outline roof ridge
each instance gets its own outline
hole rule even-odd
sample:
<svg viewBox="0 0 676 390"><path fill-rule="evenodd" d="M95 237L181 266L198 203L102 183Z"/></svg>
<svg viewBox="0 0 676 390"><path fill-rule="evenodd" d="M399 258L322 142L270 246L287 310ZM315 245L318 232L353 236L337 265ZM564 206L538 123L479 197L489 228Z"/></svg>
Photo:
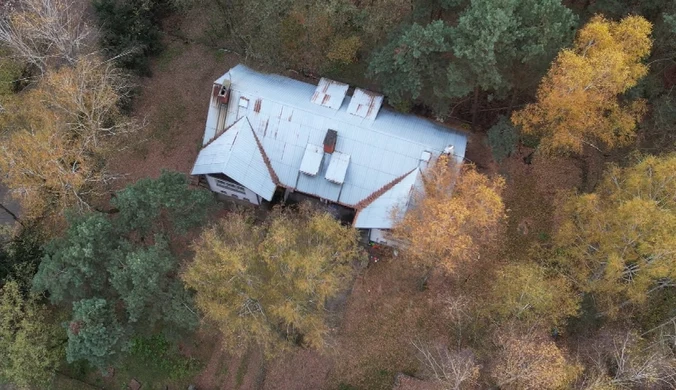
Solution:
<svg viewBox="0 0 676 390"><path fill-rule="evenodd" d="M263 158L265 164L273 181L276 185L280 185L280 181L278 177L271 164L271 162L261 143L250 122L247 115L245 117L256 142L258 148Z"/></svg>
<svg viewBox="0 0 676 390"><path fill-rule="evenodd" d="M406 177L419 168L417 166L406 173L394 179L369 195L357 203L353 206L358 210L360 210L366 207L385 193L399 183Z"/></svg>

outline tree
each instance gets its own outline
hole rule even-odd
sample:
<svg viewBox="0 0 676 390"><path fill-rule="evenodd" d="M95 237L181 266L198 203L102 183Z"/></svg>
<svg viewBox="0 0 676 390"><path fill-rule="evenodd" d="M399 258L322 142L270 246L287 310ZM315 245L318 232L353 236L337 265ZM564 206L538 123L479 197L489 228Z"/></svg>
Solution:
<svg viewBox="0 0 676 390"><path fill-rule="evenodd" d="M423 342L417 341L412 343L418 352L418 358L424 369L425 375L442 385L444 389L453 390L470 389L475 387L478 378L480 367L476 361L474 354L470 349L466 349L458 351L451 351L447 348L440 345L433 346Z"/></svg>
<svg viewBox="0 0 676 390"><path fill-rule="evenodd" d="M181 234L192 228L199 227L216 207L211 191L196 191L189 187L187 177L179 172L163 171L161 175L155 179L148 178L142 179L118 192L111 202L118 213L116 223L126 231L135 231L145 237L151 237L158 232L171 235L175 233Z"/></svg>
<svg viewBox="0 0 676 390"><path fill-rule="evenodd" d="M67 359L70 363L80 360L86 360L103 371L120 356L120 351L125 348L127 341L124 329L118 321L112 307L105 299L97 298L78 301L73 303L73 319L68 325L68 334Z"/></svg>
<svg viewBox="0 0 676 390"><path fill-rule="evenodd" d="M585 145L610 148L627 144L633 139L636 123L645 111L645 105L640 99L626 104L619 100L620 95L637 84L638 80L647 74L648 68L640 61L650 53L651 45L650 35L651 23L639 16L629 16L618 22L611 22L597 15L579 31L573 48L561 51L538 89L536 102L513 114L512 121L527 134L536 134L542 137L540 148L543 152L571 152L580 153Z"/></svg>
<svg viewBox="0 0 676 390"><path fill-rule="evenodd" d="M561 326L567 317L576 315L579 307L579 299L572 289L571 283L562 276L548 276L545 269L535 264L517 264L504 265L497 271L492 284L486 307L493 320L504 321L510 319L516 319L529 324L534 324L538 323L545 326Z"/></svg>
<svg viewBox="0 0 676 390"><path fill-rule="evenodd" d="M447 75L448 82L445 93L452 97L463 97L475 89L473 114L476 118L478 90L504 92L520 86L525 79L534 78L539 79L544 64L549 63L559 48L569 43L572 38L572 33L577 23L577 17L558 0L505 0L497 2L493 0L473 0L460 16L457 25L452 29L451 44L455 58L448 66Z"/></svg>
<svg viewBox="0 0 676 390"><path fill-rule="evenodd" d="M92 3L101 29L100 45L111 57L115 58L119 66L135 71L143 75L150 75L150 69L148 61L148 57L159 54L162 49L160 24L163 17L172 9L176 9L177 3L181 0L145 0L141 1L125 0L97 0Z"/></svg>
<svg viewBox="0 0 676 390"><path fill-rule="evenodd" d="M31 295L27 297L23 295L17 282L9 281L0 290L0 352L3 357L0 361L0 377L22 388L33 386L47 387L63 355L63 348L60 344L59 329L48 322L48 312L38 301L36 296Z"/></svg>
<svg viewBox="0 0 676 390"><path fill-rule="evenodd" d="M381 83L382 88L392 105L401 106L411 100L417 99L423 92L432 90L435 85L444 85L443 77L447 63L445 55L450 49L449 35L450 30L443 21L435 21L425 26L414 24L404 29L383 48L375 52L369 64L369 74Z"/></svg>
<svg viewBox="0 0 676 390"><path fill-rule="evenodd" d="M74 65L82 55L93 52L92 41L95 32L86 24L87 19L84 15L84 7L71 0L23 0L14 7L9 7L10 12L0 16L0 41L13 52L15 56L23 62L35 66L43 75L49 68L64 65Z"/></svg>
<svg viewBox="0 0 676 390"><path fill-rule="evenodd" d="M508 118L504 116L500 116L497 123L488 130L488 143L491 149L494 160L499 163L511 155L514 151L519 138L516 128L513 126Z"/></svg>
<svg viewBox="0 0 676 390"><path fill-rule="evenodd" d="M481 249L490 246L498 238L501 224L505 217L505 207L500 195L505 183L502 178L490 178L477 172L471 165L457 166L450 163L447 157L442 156L424 174L424 193L416 194L414 204L394 227L393 236L405 243L403 250L408 257L415 262L426 267L437 266L450 272L465 262L478 258Z"/></svg>
<svg viewBox="0 0 676 390"><path fill-rule="evenodd" d="M611 389L620 388L673 388L676 384L676 358L668 346L665 348L656 343L641 337L636 331L604 328L591 342L593 351L589 353L590 361L588 365L587 381L592 385L587 388L607 388Z"/></svg>
<svg viewBox="0 0 676 390"><path fill-rule="evenodd" d="M315 211L305 204L296 211L275 209L263 225L256 225L249 215L236 213L219 221L216 225L204 231L194 246L195 258L183 275L186 285L196 291L196 302L207 318L217 324L229 346L255 343L260 344L269 355L294 344L322 349L329 329L325 322L327 312L326 301L342 289L353 271L349 264L361 255L356 230L341 225L328 214Z"/></svg>
<svg viewBox="0 0 676 390"><path fill-rule="evenodd" d="M509 0L497 2L489 0L472 0L462 11L455 26L441 20L435 20L423 27L415 23L403 29L375 54L369 64L369 71L382 85L384 92L395 106L423 95L433 95L434 99L422 100L432 106L438 114L447 115L449 99L461 98L474 91L474 111L476 111L479 90L504 92L519 84L525 78L514 68L529 68L528 77L538 73L543 63L548 63L559 48L570 40L576 21L575 15L558 0L537 1ZM459 2L447 1L440 8L449 8L457 6Z"/></svg>
<svg viewBox="0 0 676 390"><path fill-rule="evenodd" d="M618 309L628 304L640 304L655 290L673 287L676 280L676 261L674 232L676 228L676 202L673 196L676 191L676 154L662 157L646 156L634 165L623 169L615 166L611 167L595 193L572 196L562 211L563 222L554 238L556 260L582 290L593 294L598 305L610 315L618 314Z"/></svg>
<svg viewBox="0 0 676 390"><path fill-rule="evenodd" d="M490 372L498 387L502 389L558 389L570 384L579 374L582 368L577 364L569 362L561 349L552 341L545 338L533 331L523 333L512 329L497 330L495 337L498 349L491 367Z"/></svg>
<svg viewBox="0 0 676 390"><path fill-rule="evenodd" d="M119 151L124 145L125 136L138 130L139 126L122 115L119 106L120 101L128 95L130 85L125 77L109 63L102 62L92 56L77 61L74 67L64 67L56 71L48 71L36 87L23 92L7 102L0 118L4 128L0 168L5 175L4 182L21 202L24 215L27 219L49 216L58 217L67 208L74 207L84 210L90 209L92 201L102 196L107 186L116 177L107 170L106 159L110 153Z"/></svg>
<svg viewBox="0 0 676 390"><path fill-rule="evenodd" d="M52 240L45 248L45 255L33 280L33 290L41 292L47 290L52 303L73 303L74 310L69 339L68 354L70 360L85 359L100 367L111 362L107 359L123 354L132 333L155 333L157 324L165 332L192 330L199 319L193 307L193 298L176 276L179 271L179 260L184 254L181 245L171 246L170 238L177 243L184 239L185 229L197 227L204 223L215 202L211 193L205 190L191 190L184 175L165 171L160 178L153 180L142 180L118 192L115 201L118 215L98 212L72 218L64 236ZM112 315L115 321L115 335L98 340L106 329L96 330L107 324ZM92 333L79 334L81 324L95 323ZM174 224L173 217L183 220Z"/></svg>

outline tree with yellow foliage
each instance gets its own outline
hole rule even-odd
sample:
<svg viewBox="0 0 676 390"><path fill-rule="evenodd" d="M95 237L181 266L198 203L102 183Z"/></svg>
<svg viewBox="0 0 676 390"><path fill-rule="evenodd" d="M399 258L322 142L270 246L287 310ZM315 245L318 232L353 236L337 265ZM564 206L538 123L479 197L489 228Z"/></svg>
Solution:
<svg viewBox="0 0 676 390"><path fill-rule="evenodd" d="M676 286L676 200L676 153L662 157L647 156L634 165L623 169L616 166L611 167L595 193L575 196L570 199L563 210L563 222L554 238L557 261L582 290L593 294L595 302L610 315L614 315L626 304L642 304L651 292Z"/></svg>
<svg viewBox="0 0 676 390"><path fill-rule="evenodd" d="M361 255L356 230L343 226L328 214L312 210L309 206L303 204L298 211L275 209L263 225L255 224L252 215L236 213L222 219L213 227L204 231L194 246L195 258L183 275L184 284L196 291L196 303L208 320L216 324L221 331L227 346L240 347L256 343L269 355L294 345L323 348L329 329L325 321L327 314L326 301L345 288L353 270L350 263Z"/></svg>
<svg viewBox="0 0 676 390"><path fill-rule="evenodd" d="M648 67L640 61L650 53L652 43L650 36L652 24L640 16L629 16L618 22L609 21L597 15L579 31L573 48L561 51L538 89L536 102L513 114L512 121L527 134L541 135L540 149L546 153L559 152L570 152L581 153L586 144L598 149L605 147L611 148L628 144L634 138L636 123L646 111L645 103L640 100L622 104L619 97L648 73Z"/></svg>
<svg viewBox="0 0 676 390"><path fill-rule="evenodd" d="M563 325L566 318L577 314L579 306L579 300L569 281L563 275L549 275L545 268L537 264L523 263L512 263L501 267L496 271L494 279L490 284L490 292L487 297L487 303L481 307L493 321L518 320L530 325L539 324L546 327Z"/></svg>
<svg viewBox="0 0 676 390"><path fill-rule="evenodd" d="M48 71L36 86L8 99L0 116L0 123L3 128L0 158L0 169L4 176L3 181L21 202L25 217L39 217L51 214L57 215L69 207L88 209L92 200L102 193L113 177L106 169L106 155L121 148L125 135L138 129L137 125L122 115L118 104L130 88L127 80L111 63L102 61L94 57L82 57L74 66Z"/></svg>
<svg viewBox="0 0 676 390"><path fill-rule="evenodd" d="M478 258L481 247L494 243L499 235L501 224L505 217L505 208L501 196L505 183L501 177L491 178L476 171L472 165L456 166L445 156L441 156L424 174L424 192L414 195L414 203L393 229L393 236L404 243L401 250L412 260L425 267L439 266L446 271L451 272L461 263Z"/></svg>

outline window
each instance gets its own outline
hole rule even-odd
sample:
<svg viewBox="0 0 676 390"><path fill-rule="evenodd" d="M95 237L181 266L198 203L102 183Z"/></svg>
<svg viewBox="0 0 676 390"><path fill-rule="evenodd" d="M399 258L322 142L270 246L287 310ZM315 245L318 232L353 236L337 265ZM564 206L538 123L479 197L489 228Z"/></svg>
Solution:
<svg viewBox="0 0 676 390"><path fill-rule="evenodd" d="M227 181L217 179L216 182L216 186L228 190L244 194L246 193L246 188L238 184Z"/></svg>

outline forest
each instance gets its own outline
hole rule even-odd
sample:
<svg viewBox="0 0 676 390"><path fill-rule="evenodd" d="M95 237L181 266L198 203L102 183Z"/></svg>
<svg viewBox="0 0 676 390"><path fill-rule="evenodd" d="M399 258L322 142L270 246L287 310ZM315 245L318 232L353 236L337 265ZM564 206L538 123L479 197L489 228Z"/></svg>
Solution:
<svg viewBox="0 0 676 390"><path fill-rule="evenodd" d="M0 227L0 387L11 389L306 389L351 390L570 389L574 390L676 389L676 0L9 0L0 3L0 188L0 212L9 212L9 221ZM316 84L321 76L382 93L391 109L429 118L468 133L466 160L459 166L442 156L425 171L424 192L396 223L392 233L402 245L395 248L363 243L356 229L307 204L254 208L224 202L196 184L189 172L201 147L212 81L238 64Z"/></svg>

